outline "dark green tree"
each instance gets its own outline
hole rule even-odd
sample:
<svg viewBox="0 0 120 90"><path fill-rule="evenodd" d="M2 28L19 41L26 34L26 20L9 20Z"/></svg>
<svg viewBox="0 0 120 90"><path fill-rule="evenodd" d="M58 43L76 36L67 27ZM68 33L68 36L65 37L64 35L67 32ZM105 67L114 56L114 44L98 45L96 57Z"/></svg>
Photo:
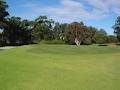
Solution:
<svg viewBox="0 0 120 90"><path fill-rule="evenodd" d="M114 30L115 35L116 34L119 41L120 43L120 16L118 16L116 22L115 20L115 25L113 26Z"/></svg>
<svg viewBox="0 0 120 90"><path fill-rule="evenodd" d="M9 7L8 6L4 0L0 0L0 29L4 29L5 26L6 28L5 17L9 15L9 13L5 10Z"/></svg>
<svg viewBox="0 0 120 90"><path fill-rule="evenodd" d="M118 40L116 36L114 35L109 35L108 38L107 42L110 43L118 43Z"/></svg>
<svg viewBox="0 0 120 90"><path fill-rule="evenodd" d="M87 35L86 33L87 37L83 42L84 45L89 45L94 43L94 38L95 34L97 31L98 30L94 27L91 26L87 27Z"/></svg>
<svg viewBox="0 0 120 90"><path fill-rule="evenodd" d="M9 17L11 18L7 18L6 21L7 26L3 32L3 34L4 40L5 40L7 44L12 45L18 45L27 44L31 42L31 30L29 29L30 25L29 27L29 21L25 20L22 21L20 17Z"/></svg>
<svg viewBox="0 0 120 90"><path fill-rule="evenodd" d="M0 47L5 45L5 42L3 40L3 35L1 31L0 34Z"/></svg>
<svg viewBox="0 0 120 90"><path fill-rule="evenodd" d="M67 25L67 23L61 24L58 22L56 23L55 24L54 31L54 35L55 39L60 40L64 40L65 36L64 35L65 29Z"/></svg>
<svg viewBox="0 0 120 90"><path fill-rule="evenodd" d="M39 16L34 22L34 24L32 32L32 40L36 43L40 42L42 40L52 40L54 37L53 30L53 26L52 28L54 21L51 19L49 19L45 16Z"/></svg>
<svg viewBox="0 0 120 90"><path fill-rule="evenodd" d="M97 44L102 44L107 43L107 37L108 39L106 31L103 29L98 30L95 34L93 40L94 38L94 43Z"/></svg>

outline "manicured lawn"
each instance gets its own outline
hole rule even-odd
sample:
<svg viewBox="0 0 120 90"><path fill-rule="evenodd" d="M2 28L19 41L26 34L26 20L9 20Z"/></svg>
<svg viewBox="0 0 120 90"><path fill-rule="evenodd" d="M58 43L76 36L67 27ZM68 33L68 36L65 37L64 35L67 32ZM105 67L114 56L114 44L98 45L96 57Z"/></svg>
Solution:
<svg viewBox="0 0 120 90"><path fill-rule="evenodd" d="M118 46L107 46L103 47L99 46L92 45L94 46L82 46L76 47L78 46L62 45L31 45L27 46L22 46L17 48L6 50L0 50L0 90L120 90L120 47Z"/></svg>

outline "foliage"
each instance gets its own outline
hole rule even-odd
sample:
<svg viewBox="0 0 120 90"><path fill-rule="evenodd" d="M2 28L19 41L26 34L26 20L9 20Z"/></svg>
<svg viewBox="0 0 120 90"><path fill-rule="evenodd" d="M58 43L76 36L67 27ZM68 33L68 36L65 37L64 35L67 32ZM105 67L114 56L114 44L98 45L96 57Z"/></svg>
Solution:
<svg viewBox="0 0 120 90"><path fill-rule="evenodd" d="M32 40L35 42L40 42L42 40L53 40L54 37L52 29L52 24L54 23L52 19L49 19L45 16L39 16L34 22L34 26L32 32Z"/></svg>
<svg viewBox="0 0 120 90"><path fill-rule="evenodd" d="M117 37L113 35L109 35L108 38L108 43L118 43L118 41Z"/></svg>
<svg viewBox="0 0 120 90"><path fill-rule="evenodd" d="M118 16L114 26L113 25L114 31L115 35L116 34L119 41L120 43L120 16Z"/></svg>
<svg viewBox="0 0 120 90"><path fill-rule="evenodd" d="M105 30L104 29L100 29L102 30L97 31L94 36L93 41L95 44L102 44L107 43L107 34Z"/></svg>
<svg viewBox="0 0 120 90"><path fill-rule="evenodd" d="M113 27L114 28L114 32L117 36L117 40L115 36L111 36L107 35L106 31L103 29L98 30L97 28L91 26L87 26L82 22L63 23L55 22L51 19L50 19L46 16L40 16L34 20L31 21L27 20L23 20L19 17L6 17L10 14L7 11L8 6L6 2L4 0L0 0L0 29L4 30L3 31L0 36L0 44L4 43L4 45L21 45L35 43L39 43L45 41L55 43L60 43L64 42L67 44L87 44L87 45L92 44L97 44L114 43L118 43L116 42L120 41L120 17L119 15Z"/></svg>
<svg viewBox="0 0 120 90"><path fill-rule="evenodd" d="M66 27L65 34L65 39L66 43L71 44L75 44L75 39L77 38L82 45L84 41L85 43L85 39L86 41L89 40L91 42L94 35L96 31L95 31L93 27L89 27L85 26L83 22L77 23L79 22L74 22L70 24Z"/></svg>
<svg viewBox="0 0 120 90"><path fill-rule="evenodd" d="M82 44L85 45L91 45L92 44L92 40L89 38L88 38L84 40Z"/></svg>
<svg viewBox="0 0 120 90"><path fill-rule="evenodd" d="M41 44L65 44L65 42L64 41L55 39L56 40L48 40L50 41L43 40L39 43Z"/></svg>
<svg viewBox="0 0 120 90"><path fill-rule="evenodd" d="M55 23L55 25L53 31L54 29L54 35L55 39L60 40L64 40L65 36L64 35L65 29L67 25L67 23L61 24L59 22Z"/></svg>
<svg viewBox="0 0 120 90"><path fill-rule="evenodd" d="M18 45L27 44L31 42L31 32L28 28L29 26L28 22L29 24L29 21L25 20L22 21L20 17L9 17L11 18L7 18L6 22L8 26L7 25L7 29L6 27L5 30L3 32L4 39L5 39L7 44L10 45Z"/></svg>
<svg viewBox="0 0 120 90"><path fill-rule="evenodd" d="M6 26L5 21L5 17L9 15L9 13L5 10L9 7L8 6L5 1L1 0L0 1L0 28L4 28Z"/></svg>
<svg viewBox="0 0 120 90"><path fill-rule="evenodd" d="M3 35L4 34L0 33L0 47L5 45L5 41L3 39Z"/></svg>

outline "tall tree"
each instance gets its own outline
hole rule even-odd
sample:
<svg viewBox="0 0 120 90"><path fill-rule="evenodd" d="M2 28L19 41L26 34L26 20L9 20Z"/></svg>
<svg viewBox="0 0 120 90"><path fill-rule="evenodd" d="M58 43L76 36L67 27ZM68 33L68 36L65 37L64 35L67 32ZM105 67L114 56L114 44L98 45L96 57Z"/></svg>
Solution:
<svg viewBox="0 0 120 90"><path fill-rule="evenodd" d="M88 28L87 26L87 31L86 35L87 33L87 38L84 40L82 44L89 45L93 43L95 34L96 34L97 30L95 27L89 26Z"/></svg>
<svg viewBox="0 0 120 90"><path fill-rule="evenodd" d="M5 21L5 17L9 15L9 13L5 10L9 7L8 6L4 0L0 0L0 28L2 29L6 26Z"/></svg>
<svg viewBox="0 0 120 90"><path fill-rule="evenodd" d="M11 18L7 18L6 22L8 26L7 25L7 29L6 27L4 31L3 30L3 34L5 41L8 43L6 44L15 45L19 45L26 44L30 43L31 33L30 29L29 28L29 21L25 20L22 21L20 17L9 17Z"/></svg>
<svg viewBox="0 0 120 90"><path fill-rule="evenodd" d="M37 43L41 41L42 40L50 40L54 38L52 25L54 22L52 19L48 19L46 16L40 16L35 20L32 32L32 40Z"/></svg>
<svg viewBox="0 0 120 90"><path fill-rule="evenodd" d="M107 43L108 36L107 35L106 31L103 29L101 29L97 31L96 32L93 39L94 39L94 43L98 44L102 44Z"/></svg>
<svg viewBox="0 0 120 90"><path fill-rule="evenodd" d="M74 22L68 25L67 26L65 31L65 38L67 43L69 43L69 44L75 44L76 43L76 44L78 43L78 44L81 44L83 41L90 36L88 35L88 30L87 27L84 24L83 22L78 23L78 22ZM77 43L76 42L77 42Z"/></svg>
<svg viewBox="0 0 120 90"><path fill-rule="evenodd" d="M115 35L116 34L119 41L120 43L120 16L118 16L115 22L115 25L113 26L114 30Z"/></svg>
<svg viewBox="0 0 120 90"><path fill-rule="evenodd" d="M55 22L54 31L54 35L55 39L62 40L64 40L64 35L65 29L67 25L67 23L61 24L58 22L56 24Z"/></svg>

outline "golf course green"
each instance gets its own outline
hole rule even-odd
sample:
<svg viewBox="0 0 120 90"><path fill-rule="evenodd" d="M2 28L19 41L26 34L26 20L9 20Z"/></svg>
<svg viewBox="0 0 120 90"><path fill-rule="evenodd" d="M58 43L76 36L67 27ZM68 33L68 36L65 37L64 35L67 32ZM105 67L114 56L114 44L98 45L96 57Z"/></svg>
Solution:
<svg viewBox="0 0 120 90"><path fill-rule="evenodd" d="M120 90L120 47L115 45L103 46L92 45L88 46L77 46L79 47L72 45L47 45L39 44L37 45L28 45L6 50L0 50L0 90Z"/></svg>

